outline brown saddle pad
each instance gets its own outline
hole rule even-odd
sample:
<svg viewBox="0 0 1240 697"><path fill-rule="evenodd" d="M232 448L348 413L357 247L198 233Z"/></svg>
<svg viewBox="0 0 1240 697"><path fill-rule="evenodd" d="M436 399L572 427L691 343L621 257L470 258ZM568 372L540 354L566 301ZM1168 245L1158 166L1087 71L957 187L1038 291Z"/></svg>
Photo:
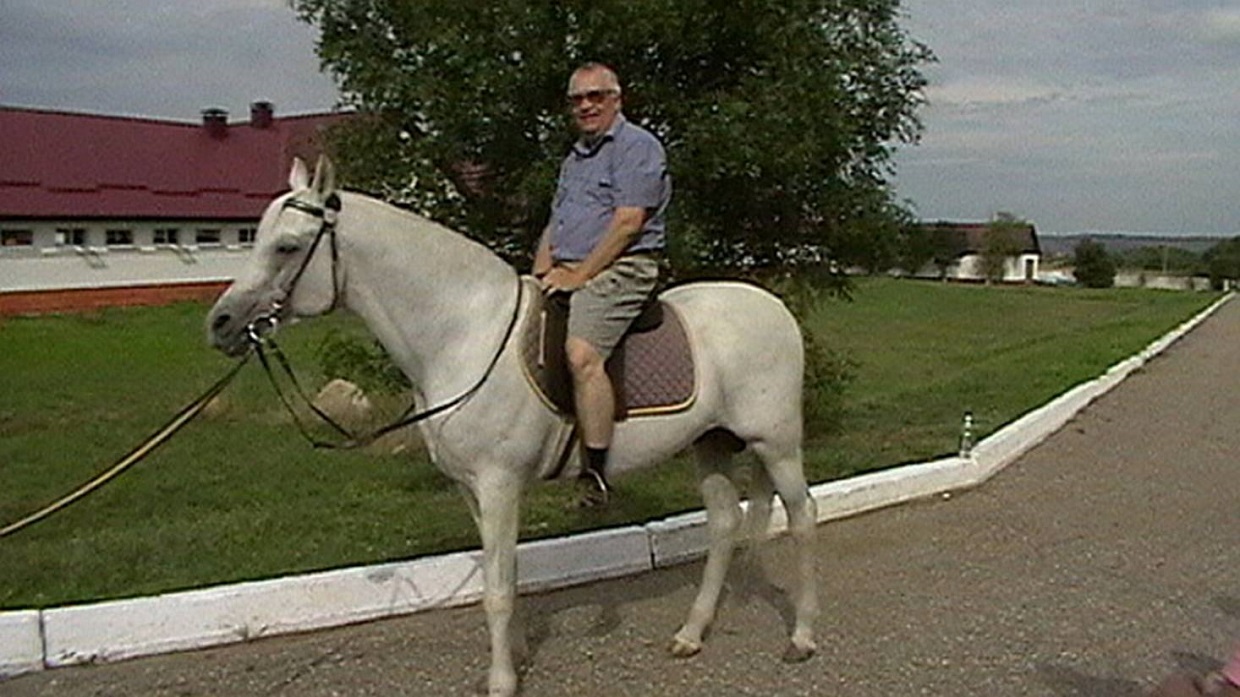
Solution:
<svg viewBox="0 0 1240 697"><path fill-rule="evenodd" d="M607 362L607 370L616 393L616 419L681 411L692 405L696 394L696 382L692 352L683 323L675 309L658 300L638 319ZM567 326L567 303L547 298L537 291L522 338L523 360L526 375L535 390L549 407L562 414L573 415L572 385L564 350Z"/></svg>

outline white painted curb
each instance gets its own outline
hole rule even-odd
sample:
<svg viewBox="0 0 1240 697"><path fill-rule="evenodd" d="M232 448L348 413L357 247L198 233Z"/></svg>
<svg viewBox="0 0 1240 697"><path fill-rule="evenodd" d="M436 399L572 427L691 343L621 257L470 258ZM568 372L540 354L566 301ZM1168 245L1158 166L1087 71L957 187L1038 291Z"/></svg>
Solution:
<svg viewBox="0 0 1240 697"><path fill-rule="evenodd" d="M409 562L360 567L140 598L44 610L45 665L52 667L88 662L117 660L132 657L230 643L254 638L339 625L432 608L471 602L481 597L481 584L475 552L463 552Z"/></svg>
<svg viewBox="0 0 1240 697"><path fill-rule="evenodd" d="M297 632L476 602L482 596L481 553L469 551L410 561L353 568L89 605L0 613L0 677L52 667L206 647L291 632ZM1023 416L979 443L969 458L950 457L933 462L914 464L812 486L820 523L981 484L1067 423L1074 415L1206 319L1233 296L1227 295L1132 357L1118 363L1097 378L1081 384ZM645 524L521 544L518 549L520 590L527 592L557 588L600 579L629 575L683 562L703 555L708 542L703 510ZM777 505L772 531L787 527L783 510Z"/></svg>
<svg viewBox="0 0 1240 697"><path fill-rule="evenodd" d="M520 591L540 591L644 572L653 569L648 532L642 525L591 532L573 536L523 543L518 546L518 583Z"/></svg>
<svg viewBox="0 0 1240 697"><path fill-rule="evenodd" d="M352 568L147 597L46 610L41 614L47 654L38 656L49 667L104 661L217 645L292 632L298 632L471 603L482 598L481 552L470 551L410 561ZM638 526L523 544L519 551L520 585L523 590L539 590L646 571L651 568L647 534Z"/></svg>
<svg viewBox="0 0 1240 697"><path fill-rule="evenodd" d="M41 625L40 611L35 610L0 613L0 677L38 670L43 667L44 653Z"/></svg>

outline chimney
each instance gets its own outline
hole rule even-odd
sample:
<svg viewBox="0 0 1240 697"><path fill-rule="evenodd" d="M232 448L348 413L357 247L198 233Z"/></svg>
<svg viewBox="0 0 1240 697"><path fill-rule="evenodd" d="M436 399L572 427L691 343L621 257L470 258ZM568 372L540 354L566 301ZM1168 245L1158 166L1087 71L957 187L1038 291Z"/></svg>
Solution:
<svg viewBox="0 0 1240 697"><path fill-rule="evenodd" d="M267 129L272 127L274 120L274 109L273 104L269 101L256 101L251 104L250 119L250 124L252 128L263 129Z"/></svg>
<svg viewBox="0 0 1240 697"><path fill-rule="evenodd" d="M228 122L227 124L228 112L226 109L213 107L202 110L203 125L206 132L212 139L222 139L228 136Z"/></svg>

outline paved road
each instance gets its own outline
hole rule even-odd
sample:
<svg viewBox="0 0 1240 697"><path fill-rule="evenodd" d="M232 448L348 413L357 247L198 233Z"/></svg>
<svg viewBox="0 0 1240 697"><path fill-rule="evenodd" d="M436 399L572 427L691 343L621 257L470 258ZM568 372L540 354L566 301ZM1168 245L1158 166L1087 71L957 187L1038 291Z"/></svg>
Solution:
<svg viewBox="0 0 1240 697"><path fill-rule="evenodd" d="M768 546L767 581L734 584L704 654L687 662L670 659L663 649L692 598L698 564L525 599L534 656L524 680L524 695L730 696L735 695L1137 697L1169 670L1214 668L1240 640L1240 324L1240 302L1234 302L985 486L952 498L912 504L825 525L820 530L822 596L821 653L807 664L781 664L788 608L777 588L789 557L783 540ZM197 652L23 676L0 685L2 697L85 695L252 696L470 695L480 683L486 663L482 610L472 607Z"/></svg>

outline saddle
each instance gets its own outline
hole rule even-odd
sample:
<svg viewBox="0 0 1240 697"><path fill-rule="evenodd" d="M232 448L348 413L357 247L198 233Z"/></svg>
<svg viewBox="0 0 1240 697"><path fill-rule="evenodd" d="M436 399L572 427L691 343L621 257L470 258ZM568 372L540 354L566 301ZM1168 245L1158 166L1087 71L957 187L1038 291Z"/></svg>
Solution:
<svg viewBox="0 0 1240 697"><path fill-rule="evenodd" d="M696 398L696 379L692 351L683 323L676 310L656 298L647 305L605 364L616 395L615 419L619 421L632 417L673 413L688 409ZM553 411L570 417L574 414L572 382L564 349L567 331L568 299L566 295L546 296L535 289L522 338L522 362L526 377L537 394Z"/></svg>

